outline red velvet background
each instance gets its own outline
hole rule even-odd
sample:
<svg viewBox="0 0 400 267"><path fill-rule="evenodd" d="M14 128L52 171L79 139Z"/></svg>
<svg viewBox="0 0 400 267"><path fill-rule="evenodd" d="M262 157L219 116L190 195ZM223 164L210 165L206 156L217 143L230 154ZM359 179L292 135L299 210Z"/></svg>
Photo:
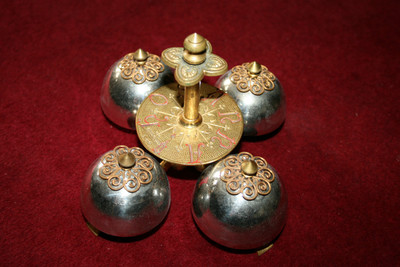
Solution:
<svg viewBox="0 0 400 267"><path fill-rule="evenodd" d="M381 265L392 266L400 264L399 198L400 155L399 70L400 21L398 1L368 1L362 0L340 1L193 1L189 2L157 1L36 1L1 1L1 32L0 129L1 141L0 232L1 244L0 255L1 265L79 265L83 266L136 265L232 265L304 266ZM288 192L289 210L287 225L271 250L261 256L251 252L234 252L217 246L203 237L191 219L190 199L198 173L193 170L168 172L172 194L172 204L166 221L153 234L124 241L94 236L87 228L80 212L79 194L83 175L93 160L118 144L140 146L136 134L118 129L103 117L99 102L101 84L107 69L120 57L140 47L159 55L168 47L181 46L185 37L194 31L209 39L216 54L226 59L230 68L241 63L256 60L265 65L280 79L287 96L287 119L280 131L264 138L243 140L236 151L247 151L263 157L278 170Z"/></svg>

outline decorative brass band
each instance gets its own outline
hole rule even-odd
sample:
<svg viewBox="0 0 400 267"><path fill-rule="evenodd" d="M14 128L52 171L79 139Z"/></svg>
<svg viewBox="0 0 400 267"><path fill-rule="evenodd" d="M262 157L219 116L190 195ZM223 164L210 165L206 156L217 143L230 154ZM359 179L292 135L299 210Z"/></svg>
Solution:
<svg viewBox="0 0 400 267"><path fill-rule="evenodd" d="M265 91L269 91L273 90L275 86L274 82L276 79L275 75L266 68L265 66L261 65L261 72L256 75L250 74L248 68L251 63L245 63L243 64L232 68L232 72L229 77L232 83L236 84L237 89L241 92L246 92L251 91L255 95L262 95Z"/></svg>
<svg viewBox="0 0 400 267"><path fill-rule="evenodd" d="M153 160L146 156L143 150L135 147L129 148L126 146L121 145L114 148L114 150L105 154L101 159L101 163L103 164L99 170L99 176L103 179L108 180L108 184L109 188L116 191L123 188L132 193L138 191L142 184L149 184L152 180L152 175L151 171L154 167L154 163ZM129 152L133 154L135 158L135 165L131 168L123 168L119 165L118 160L119 156L123 154L129 153Z"/></svg>
<svg viewBox="0 0 400 267"><path fill-rule="evenodd" d="M162 60L169 66L176 69L175 74L175 78L177 82L181 85L186 87L195 85L199 83L205 75L210 76L216 76L221 75L226 72L227 68L227 64L225 60L220 57L216 55L212 54L212 49L211 45L208 41L204 39L206 43L205 58L204 62L201 60L202 63L198 64L189 64L184 58L185 53L191 53L186 49L179 47L168 48L162 52ZM193 52L193 56L199 56L202 54L194 53ZM197 35L196 34L198 40L204 37ZM187 54L185 58L190 58Z"/></svg>
<svg viewBox="0 0 400 267"><path fill-rule="evenodd" d="M226 166L222 169L220 179L226 183L226 188L227 192L233 195L242 194L243 198L247 200L254 200L259 195L266 195L270 193L271 189L271 183L275 180L274 174L271 169L269 169L266 161L260 157L255 157L251 154L247 152L242 152L235 156L229 156L223 160L224 166ZM242 169L242 163L247 161L254 161L257 165L257 173L253 176L245 175Z"/></svg>
<svg viewBox="0 0 400 267"><path fill-rule="evenodd" d="M142 62L135 60L135 53L129 53L121 60L118 66L121 70L121 77L127 80L131 79L135 84L141 84L147 81L154 81L158 79L160 73L164 71L164 66L161 62L160 57L156 56L157 55L150 54L144 62Z"/></svg>

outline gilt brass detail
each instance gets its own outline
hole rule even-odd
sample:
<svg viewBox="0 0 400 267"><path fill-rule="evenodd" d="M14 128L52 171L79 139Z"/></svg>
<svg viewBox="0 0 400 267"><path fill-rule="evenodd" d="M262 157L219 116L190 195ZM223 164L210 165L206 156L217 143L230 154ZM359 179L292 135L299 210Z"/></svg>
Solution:
<svg viewBox="0 0 400 267"><path fill-rule="evenodd" d="M100 232L100 231L87 221L86 220L86 224L89 229L96 237L99 236Z"/></svg>
<svg viewBox="0 0 400 267"><path fill-rule="evenodd" d="M162 52L162 59L169 67L176 68L175 75L176 81L181 85L186 87L193 86L200 82L205 75L210 76L215 76L222 75L227 69L227 64L225 60L220 57L213 54L211 44L201 36L197 34L192 34L185 39L184 48L178 47L168 48ZM205 45L206 49L203 49Z"/></svg>
<svg viewBox="0 0 400 267"><path fill-rule="evenodd" d="M258 170L257 163L253 160L247 160L249 161L242 162L241 166L242 170L243 173L248 176L252 176L256 174Z"/></svg>
<svg viewBox="0 0 400 267"><path fill-rule="evenodd" d="M253 77L255 77L261 73L262 69L261 65L255 61L251 62L253 63L248 64L247 69L249 74Z"/></svg>
<svg viewBox="0 0 400 267"><path fill-rule="evenodd" d="M243 129L243 122L242 115L239 108L233 99L229 95L206 83L202 83L199 89L199 96L198 113L202 120L192 127L189 127L181 122L181 117L184 111L179 99L179 93L178 84L174 83L162 87L152 93L141 105L136 115L136 130L139 138L146 149L161 159L174 164L185 165L204 165L219 160L231 152L238 143L242 135Z"/></svg>
<svg viewBox="0 0 400 267"><path fill-rule="evenodd" d="M264 66L260 65L256 62L246 63L232 68L232 72L229 77L232 83L236 84L236 86L239 91L244 93L249 91L255 95L262 95L265 91L269 91L273 90L275 86L274 82L276 79L275 75L271 72ZM259 66L262 67L260 71L258 70Z"/></svg>
<svg viewBox="0 0 400 267"><path fill-rule="evenodd" d="M203 63L206 59L206 54L207 44L206 39L200 35L196 33L189 35L184 41L184 47L183 58L186 63L197 65Z"/></svg>
<svg viewBox="0 0 400 267"><path fill-rule="evenodd" d="M190 52L196 54L205 52L205 51L207 48L206 39L202 36L196 33L194 33L185 38L184 43L184 49Z"/></svg>
<svg viewBox="0 0 400 267"><path fill-rule="evenodd" d="M266 161L260 157L255 157L251 154L247 152L243 152L235 156L229 156L223 160L224 167L221 172L221 180L225 182L227 192L233 195L242 194L243 198L247 200L254 200L259 195L268 195L271 191L271 184L275 179L273 171L269 169ZM252 175L247 175L243 167L249 166L244 162L249 162L253 161L257 167L257 171ZM249 168L253 170L253 167Z"/></svg>
<svg viewBox="0 0 400 267"><path fill-rule="evenodd" d="M273 243L267 246L267 247L257 251L258 256L260 256L267 252L269 250L273 247Z"/></svg>
<svg viewBox="0 0 400 267"><path fill-rule="evenodd" d="M129 153L125 153L118 156L118 161L119 165L123 168L130 168L134 166L136 161L135 157L134 156L131 152L127 152Z"/></svg>
<svg viewBox="0 0 400 267"><path fill-rule="evenodd" d="M147 52L142 49L138 49L133 55L134 60L139 64L142 65L146 60L149 56Z"/></svg>
<svg viewBox="0 0 400 267"><path fill-rule="evenodd" d="M118 66L121 71L121 78L128 80L132 80L136 84L141 84L147 81L154 81L158 79L160 73L164 71L164 66L161 62L160 57L152 54L149 54L140 48L139 50L134 53L127 54L124 58L120 61Z"/></svg>
<svg viewBox="0 0 400 267"><path fill-rule="evenodd" d="M116 191L123 188L127 191L132 193L138 191L142 184L149 184L152 180L152 175L151 171L154 167L154 163L152 159L146 156L143 150L135 147L131 148L121 145L114 148L114 150L104 155L101 159L102 166L99 169L99 176L103 179L108 181L109 188ZM131 167L127 166L131 165Z"/></svg>
<svg viewBox="0 0 400 267"><path fill-rule="evenodd" d="M199 84L196 84L196 85L188 87L185 88L184 97L184 111L182 116L181 117L181 122L185 125L198 125L201 121L201 117L198 112L198 108L200 99Z"/></svg>

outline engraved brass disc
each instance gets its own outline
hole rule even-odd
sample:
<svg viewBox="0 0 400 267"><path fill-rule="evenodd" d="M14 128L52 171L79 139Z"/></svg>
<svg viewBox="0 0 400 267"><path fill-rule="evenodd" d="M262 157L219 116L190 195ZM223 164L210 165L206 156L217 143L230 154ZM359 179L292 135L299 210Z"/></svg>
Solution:
<svg viewBox="0 0 400 267"><path fill-rule="evenodd" d="M232 151L238 143L243 133L243 121L241 111L233 99L227 94L210 85L203 83L200 86L200 94L199 113L202 119L201 123L195 126L186 126L180 121L180 117L183 111L182 88L175 83L161 87L148 96L141 105L136 116L136 128L138 136L145 148L158 157L168 162L183 165L201 165L214 162L222 158Z"/></svg>

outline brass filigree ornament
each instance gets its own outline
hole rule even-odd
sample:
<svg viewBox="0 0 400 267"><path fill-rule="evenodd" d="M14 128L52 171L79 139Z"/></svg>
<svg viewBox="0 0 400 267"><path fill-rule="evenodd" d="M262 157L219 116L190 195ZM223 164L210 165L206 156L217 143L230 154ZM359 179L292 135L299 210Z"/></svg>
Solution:
<svg viewBox="0 0 400 267"><path fill-rule="evenodd" d="M271 191L271 184L275 179L274 173L268 166L267 162L262 157L255 157L251 154L247 152L243 152L236 155L229 156L223 160L223 162L225 167L221 170L221 180L225 182L227 192L233 195L242 194L243 198L247 200L254 200L259 195L268 195ZM255 175L246 175L242 169L243 163L244 163L250 161L255 161L257 168Z"/></svg>
<svg viewBox="0 0 400 267"><path fill-rule="evenodd" d="M141 61L137 59L135 53L129 53L121 60L118 66L121 70L121 78L128 80L132 80L136 84L141 84L147 81L154 81L158 79L160 73L164 71L164 66L161 62L160 57L152 54L148 54L148 57Z"/></svg>
<svg viewBox="0 0 400 267"><path fill-rule="evenodd" d="M162 60L169 66L176 69L175 74L175 78L178 83L183 86L192 86L197 84L205 75L210 76L215 76L222 75L227 69L227 64L224 59L212 53L212 46L208 41L198 34L192 34L186 39L184 44L185 48L181 47L174 47L166 49L162 53ZM200 46L204 44L204 48L203 52Z"/></svg>
<svg viewBox="0 0 400 267"><path fill-rule="evenodd" d="M136 147L130 148L121 145L114 148L114 150L105 154L101 159L102 166L99 170L99 176L103 179L108 181L108 187L113 190L117 191L123 188L127 191L132 193L138 191L142 184L149 184L152 180L152 175L151 171L154 167L154 161L145 155L145 152L141 149ZM120 156L129 153L133 154L135 160L134 165L130 168L123 168L119 162Z"/></svg>
<svg viewBox="0 0 400 267"><path fill-rule="evenodd" d="M275 86L274 82L276 79L275 75L271 72L264 66L260 64L260 72L257 74L253 74L249 71L249 67L251 63L245 63L243 64L232 68L232 72L229 77L232 83L236 84L236 86L239 91L244 93L250 91L255 95L262 95L266 91L272 91Z"/></svg>

